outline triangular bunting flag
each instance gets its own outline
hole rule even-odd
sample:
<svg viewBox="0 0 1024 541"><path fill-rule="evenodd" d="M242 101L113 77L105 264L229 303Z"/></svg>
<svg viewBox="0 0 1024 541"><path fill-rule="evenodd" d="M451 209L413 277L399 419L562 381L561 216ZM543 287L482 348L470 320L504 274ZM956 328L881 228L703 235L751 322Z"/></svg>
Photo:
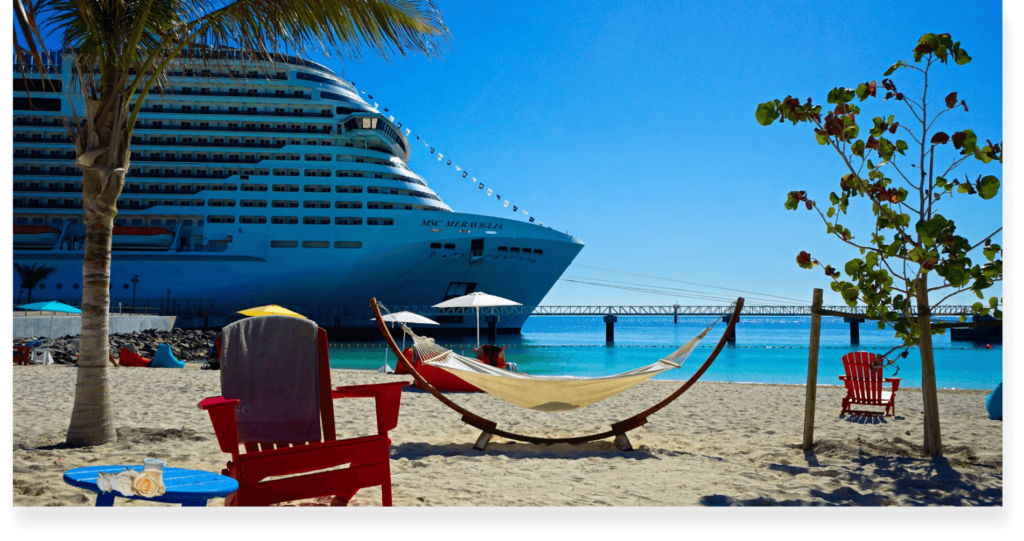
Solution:
<svg viewBox="0 0 1024 541"><path fill-rule="evenodd" d="M505 200L503 206L507 208L509 205L509 201L507 200Z"/></svg>
<svg viewBox="0 0 1024 541"><path fill-rule="evenodd" d="M407 136L411 135L411 129L406 129L407 135Z"/></svg>
<svg viewBox="0 0 1024 541"><path fill-rule="evenodd" d="M389 120L393 122L394 122L394 116L389 116Z"/></svg>
<svg viewBox="0 0 1024 541"><path fill-rule="evenodd" d="M497 196L498 201L499 200L501 200L501 197L499 193Z"/></svg>
<svg viewBox="0 0 1024 541"><path fill-rule="evenodd" d="M417 134L417 136L415 136L417 140L420 140L420 138ZM426 146L426 142L424 142L425 144Z"/></svg>
<svg viewBox="0 0 1024 541"><path fill-rule="evenodd" d="M384 112L389 112L389 109L388 108L384 108Z"/></svg>
<svg viewBox="0 0 1024 541"><path fill-rule="evenodd" d="M528 211L524 210L522 211L524 215L528 215L529 214Z"/></svg>
<svg viewBox="0 0 1024 541"><path fill-rule="evenodd" d="M489 196L493 193L492 189L488 189L487 191L487 195Z"/></svg>
<svg viewBox="0 0 1024 541"><path fill-rule="evenodd" d="M398 124L397 122L397 127L402 128L402 124L400 121Z"/></svg>
<svg viewBox="0 0 1024 541"><path fill-rule="evenodd" d="M479 189L483 189L484 188L484 184L483 183L479 183Z"/></svg>
<svg viewBox="0 0 1024 541"><path fill-rule="evenodd" d="M436 151L435 150L432 146L429 151L431 155L432 154Z"/></svg>
<svg viewBox="0 0 1024 541"><path fill-rule="evenodd" d="M466 178L468 174L467 172L463 171L462 178Z"/></svg>
<svg viewBox="0 0 1024 541"><path fill-rule="evenodd" d="M535 219L534 217L530 217L529 220L530 223L533 223Z"/></svg>
<svg viewBox="0 0 1024 541"><path fill-rule="evenodd" d="M461 171L461 169L457 164L455 167L457 171Z"/></svg>
<svg viewBox="0 0 1024 541"><path fill-rule="evenodd" d="M366 94L366 91L364 90L360 91L363 93L361 94Z"/></svg>
<svg viewBox="0 0 1024 541"><path fill-rule="evenodd" d="M517 212L518 208L517 210L517 206L513 206L513 212Z"/></svg>
<svg viewBox="0 0 1024 541"><path fill-rule="evenodd" d="M377 109L378 107L378 103L374 102L374 108ZM371 98L372 100L372 97Z"/></svg>
<svg viewBox="0 0 1024 541"><path fill-rule="evenodd" d="M373 98L373 96L372 95L368 95L368 98L372 100Z"/></svg>

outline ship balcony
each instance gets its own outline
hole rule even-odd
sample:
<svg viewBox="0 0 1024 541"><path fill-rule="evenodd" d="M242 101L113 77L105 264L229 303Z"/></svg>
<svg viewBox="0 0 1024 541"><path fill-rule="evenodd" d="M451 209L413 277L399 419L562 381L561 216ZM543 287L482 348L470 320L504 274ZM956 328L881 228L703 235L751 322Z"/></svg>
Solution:
<svg viewBox="0 0 1024 541"><path fill-rule="evenodd" d="M167 90L160 92L154 90L150 95L151 97L176 96L184 96L188 98L225 97L238 98L242 97L251 98L275 99L274 104L279 100L286 101L299 100L311 101L313 96L305 94L300 95L292 94L276 94L276 92L258 92L258 91L242 93L222 92L216 92L212 91L204 92L200 89L195 89L190 92L184 92L180 90ZM136 94L142 91L137 89Z"/></svg>
<svg viewBox="0 0 1024 541"><path fill-rule="evenodd" d="M185 147L193 146L198 147L231 148L265 148L280 149L288 144L283 142L277 143L224 143L206 142L162 141L132 141L130 147L143 146Z"/></svg>
<svg viewBox="0 0 1024 541"><path fill-rule="evenodd" d="M176 115L185 115L190 118L197 115L202 116L222 116L243 117L241 120L245 119L244 117L253 117L254 119L258 117L296 117L314 119L329 118L333 118L333 112L329 110L318 112L309 111L305 112L275 112L265 111L259 112L210 110L192 109L188 110L180 109L154 108L141 108L141 113L163 114Z"/></svg>
<svg viewBox="0 0 1024 541"><path fill-rule="evenodd" d="M259 158L226 158L213 156L204 158L194 157L185 158L171 157L134 156L130 159L132 163L137 162L156 162L179 163L194 163L198 164L215 163L220 163L231 164L236 163L255 164L265 160Z"/></svg>
<svg viewBox="0 0 1024 541"><path fill-rule="evenodd" d="M197 131L206 132L234 132L257 133L282 133L305 134L331 134L333 131L332 126L311 127L301 128L279 128L255 126L251 127L200 126L185 126L166 124L167 125L147 124L137 124L134 132L173 130L177 133Z"/></svg>

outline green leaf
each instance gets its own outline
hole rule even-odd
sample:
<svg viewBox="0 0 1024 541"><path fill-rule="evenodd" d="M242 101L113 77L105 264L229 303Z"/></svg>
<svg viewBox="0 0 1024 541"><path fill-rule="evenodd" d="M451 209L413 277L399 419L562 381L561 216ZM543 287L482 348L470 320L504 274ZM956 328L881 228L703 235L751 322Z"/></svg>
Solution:
<svg viewBox="0 0 1024 541"><path fill-rule="evenodd" d="M864 262L859 259L853 259L846 263L844 269L846 274L854 277L859 275L861 267L862 267Z"/></svg>
<svg viewBox="0 0 1024 541"><path fill-rule="evenodd" d="M890 67L884 72L884 76L889 76L893 73L894 73L896 69L900 68L903 64L903 60L899 61L898 61Z"/></svg>
<svg viewBox="0 0 1024 541"><path fill-rule="evenodd" d="M994 309L998 307L998 297L994 296L989 298L989 307Z"/></svg>
<svg viewBox="0 0 1024 541"><path fill-rule="evenodd" d="M859 156L863 156L864 152L865 144L863 140L858 140L851 146L851 151L854 155Z"/></svg>
<svg viewBox="0 0 1024 541"><path fill-rule="evenodd" d="M840 200L838 196L833 192L829 194L829 199L831 204L835 205L839 204Z"/></svg>
<svg viewBox="0 0 1024 541"><path fill-rule="evenodd" d="M995 258L1001 251L1000 245L996 244L992 244L983 249L983 253L986 258L989 262L993 262Z"/></svg>
<svg viewBox="0 0 1024 541"><path fill-rule="evenodd" d="M865 262L868 267L873 268L878 265L878 258L877 253L873 252L868 252L865 257Z"/></svg>
<svg viewBox="0 0 1024 541"><path fill-rule="evenodd" d="M826 214L828 218L830 218L834 216L835 212L835 207L829 207L827 212Z"/></svg>
<svg viewBox="0 0 1024 541"><path fill-rule="evenodd" d="M908 148L908 144L905 141L901 140L897 140L895 143L896 150L902 155L905 155L904 152Z"/></svg>
<svg viewBox="0 0 1024 541"><path fill-rule="evenodd" d="M991 199L997 195L1000 187L1000 180L994 176L989 175L982 178L977 185L978 192L981 198L986 200Z"/></svg>
<svg viewBox="0 0 1024 541"><path fill-rule="evenodd" d="M759 124L763 126L767 126L771 124L779 118L780 114L776 107L774 102L770 101L758 105L755 116Z"/></svg>
<svg viewBox="0 0 1024 541"><path fill-rule="evenodd" d="M823 146L829 144L829 138L827 134L823 134L815 133L816 140L818 144Z"/></svg>
<svg viewBox="0 0 1024 541"><path fill-rule="evenodd" d="M957 65L964 65L970 62L972 59L967 53L964 49L957 49L955 53L955 61Z"/></svg>

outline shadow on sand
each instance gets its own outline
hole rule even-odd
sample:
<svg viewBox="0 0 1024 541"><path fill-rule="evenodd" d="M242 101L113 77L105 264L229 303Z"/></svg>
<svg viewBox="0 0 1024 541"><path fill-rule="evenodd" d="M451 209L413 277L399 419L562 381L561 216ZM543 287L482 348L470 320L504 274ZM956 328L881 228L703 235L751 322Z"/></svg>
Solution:
<svg viewBox="0 0 1024 541"><path fill-rule="evenodd" d="M611 441L598 441L574 445L564 444L543 445L524 443L490 443L484 451L473 450L472 443L452 444L404 443L392 447L391 458L396 460L401 459L416 460L432 456L455 456L478 457L482 456L505 457L515 459L547 459L622 458L634 460L654 459L658 457L646 450L640 449L629 452L622 451Z"/></svg>

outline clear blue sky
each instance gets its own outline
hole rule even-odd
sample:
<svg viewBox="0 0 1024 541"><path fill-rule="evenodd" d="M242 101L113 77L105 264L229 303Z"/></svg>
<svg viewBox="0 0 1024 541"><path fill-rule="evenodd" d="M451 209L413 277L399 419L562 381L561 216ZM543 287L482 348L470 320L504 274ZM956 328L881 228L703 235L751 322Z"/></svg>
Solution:
<svg viewBox="0 0 1024 541"><path fill-rule="evenodd" d="M967 66L938 67L932 80L932 104L956 89L971 111L945 115L948 133L970 126L983 139L1002 140L1002 18L1000 2L861 2L854 4L814 2L594 2L580 1L491 3L437 0L454 40L443 60L413 57L386 62L370 56L356 62L312 56L353 80L401 122L487 185L552 228L569 231L587 244L575 263L808 300L814 287L824 287L826 304L840 304L820 270L805 271L794 264L800 249L839 268L857 252L828 235L815 213L783 209L786 192L801 189L825 204L843 172L837 155L816 144L807 126L758 126L753 115L758 103L790 94L823 102L829 89L876 79L896 60L909 57L918 37L925 32L949 32L975 59ZM415 145L411 164L456 211L511 217L512 212ZM701 304L707 301L560 282L546 297L544 304ZM979 238L1002 225L1002 195L993 202L959 196L943 208L969 239ZM565 275L723 292L572 266ZM868 101L860 122L894 112L908 124L909 116L892 102ZM914 96L918 85L908 69L893 75L901 90ZM975 166L973 159L958 175L1002 174L1001 166ZM866 240L869 220L847 221L846 225ZM864 217L870 213L862 204L853 214Z"/></svg>

